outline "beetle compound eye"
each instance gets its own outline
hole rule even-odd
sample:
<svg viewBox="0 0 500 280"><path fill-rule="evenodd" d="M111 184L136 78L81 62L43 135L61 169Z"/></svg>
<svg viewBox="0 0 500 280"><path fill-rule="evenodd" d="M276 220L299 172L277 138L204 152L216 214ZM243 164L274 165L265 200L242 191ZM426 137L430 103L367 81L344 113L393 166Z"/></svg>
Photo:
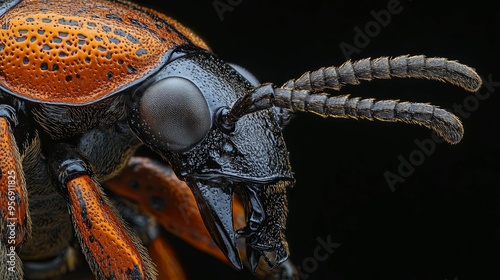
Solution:
<svg viewBox="0 0 500 280"><path fill-rule="evenodd" d="M146 89L140 103L140 114L152 136L159 142L166 145L168 149L175 151L185 150L199 141L206 135L211 126L211 114L207 103L199 88L190 81L186 79L178 77L171 77L159 81L153 84Z"/></svg>

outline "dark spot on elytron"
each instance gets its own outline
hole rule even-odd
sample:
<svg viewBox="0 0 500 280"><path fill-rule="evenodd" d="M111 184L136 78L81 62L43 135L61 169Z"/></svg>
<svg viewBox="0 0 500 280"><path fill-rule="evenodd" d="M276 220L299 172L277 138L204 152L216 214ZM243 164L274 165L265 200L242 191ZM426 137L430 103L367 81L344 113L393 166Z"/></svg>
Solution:
<svg viewBox="0 0 500 280"><path fill-rule="evenodd" d="M28 30L24 29L22 29L17 32L19 32L19 36L20 34L21 36L27 34L28 32Z"/></svg>
<svg viewBox="0 0 500 280"><path fill-rule="evenodd" d="M106 59L111 59L112 57L112 53L108 52L106 55Z"/></svg>
<svg viewBox="0 0 500 280"><path fill-rule="evenodd" d="M1 43L0 44L0 51L4 50L5 46L5 44Z"/></svg>
<svg viewBox="0 0 500 280"><path fill-rule="evenodd" d="M68 56L65 52L59 52L58 56L59 54L59 57L64 58Z"/></svg>
<svg viewBox="0 0 500 280"><path fill-rule="evenodd" d="M147 54L147 50L140 48L142 49L138 49L136 52L136 54L139 58L140 57L143 55Z"/></svg>
<svg viewBox="0 0 500 280"><path fill-rule="evenodd" d="M42 62L40 66L40 69L43 70L48 70L48 64L46 62Z"/></svg>
<svg viewBox="0 0 500 280"><path fill-rule="evenodd" d="M92 235L89 236L89 240L92 244L95 240L95 237Z"/></svg>
<svg viewBox="0 0 500 280"><path fill-rule="evenodd" d="M123 20L119 15L113 14L106 14L106 18L111 19L117 20L123 22Z"/></svg>
<svg viewBox="0 0 500 280"><path fill-rule="evenodd" d="M29 22L34 22L35 21L34 18L28 17L30 18L26 18L26 21Z"/></svg>
<svg viewBox="0 0 500 280"><path fill-rule="evenodd" d="M134 67L130 65L129 65L126 67L129 74L131 74L137 71L137 68Z"/></svg>
<svg viewBox="0 0 500 280"><path fill-rule="evenodd" d="M41 29L37 30L37 32L40 36L41 35L45 34L45 30Z"/></svg>
<svg viewBox="0 0 500 280"><path fill-rule="evenodd" d="M45 44L42 46L42 50L47 51L52 49L49 45Z"/></svg>
<svg viewBox="0 0 500 280"><path fill-rule="evenodd" d="M27 40L27 37L25 36L21 36L23 37L18 37L16 38L16 42L21 43L19 42L23 42Z"/></svg>
<svg viewBox="0 0 500 280"><path fill-rule="evenodd" d="M149 200L149 202L152 208L156 210L160 210L164 208L165 207L165 203L164 199L158 196L151 196Z"/></svg>
<svg viewBox="0 0 500 280"><path fill-rule="evenodd" d="M2 27L3 30L8 30L9 29L9 25L7 24L3 24Z"/></svg>
<svg viewBox="0 0 500 280"><path fill-rule="evenodd" d="M106 32L111 32L111 28L107 26L103 26L102 29Z"/></svg>
<svg viewBox="0 0 500 280"><path fill-rule="evenodd" d="M122 37L124 37L128 34L126 32L120 29L115 29L114 32L114 34Z"/></svg>
<svg viewBox="0 0 500 280"><path fill-rule="evenodd" d="M36 41L36 37L34 36L30 38L30 42L35 42Z"/></svg>
<svg viewBox="0 0 500 280"><path fill-rule="evenodd" d="M59 68L60 67L56 64L53 64L52 67L52 71L57 71Z"/></svg>
<svg viewBox="0 0 500 280"><path fill-rule="evenodd" d="M109 41L112 43L116 44L120 44L121 41L119 39L112 37L108 37Z"/></svg>
<svg viewBox="0 0 500 280"><path fill-rule="evenodd" d="M92 22L87 22L87 25L91 27L96 27L97 26L96 23Z"/></svg>
<svg viewBox="0 0 500 280"><path fill-rule="evenodd" d="M102 52L106 52L106 48L102 46L98 46L98 50Z"/></svg>
<svg viewBox="0 0 500 280"><path fill-rule="evenodd" d="M79 25L78 21L72 20L67 20L64 18L62 18L58 20L59 23L63 25L74 26L79 26Z"/></svg>
<svg viewBox="0 0 500 280"><path fill-rule="evenodd" d="M23 64L25 65L29 64L29 59L26 57L24 57L23 60Z"/></svg>
<svg viewBox="0 0 500 280"><path fill-rule="evenodd" d="M79 79L80 78L81 78L80 74L76 74L75 77Z"/></svg>
<svg viewBox="0 0 500 280"><path fill-rule="evenodd" d="M85 7L80 7L78 11L78 13L82 13L90 11L89 10L89 8Z"/></svg>
<svg viewBox="0 0 500 280"><path fill-rule="evenodd" d="M58 32L58 35L61 37L67 37L69 34L70 33L64 32Z"/></svg>
<svg viewBox="0 0 500 280"><path fill-rule="evenodd" d="M130 34L127 35L127 40L128 40L133 43L136 44L140 44L140 40L132 35Z"/></svg>
<svg viewBox="0 0 500 280"><path fill-rule="evenodd" d="M160 23L156 23L155 25L158 29L162 29L164 26Z"/></svg>
<svg viewBox="0 0 500 280"><path fill-rule="evenodd" d="M86 63L90 63L91 61L92 60L88 57L86 57L85 60Z"/></svg>
<svg viewBox="0 0 500 280"><path fill-rule="evenodd" d="M78 40L78 45L82 45L80 46L85 45L86 41L84 40Z"/></svg>
<svg viewBox="0 0 500 280"><path fill-rule="evenodd" d="M134 25L141 28L148 28L148 26L146 24L142 23L135 19L131 18L129 18L129 21Z"/></svg>
<svg viewBox="0 0 500 280"><path fill-rule="evenodd" d="M111 71L107 73L107 76L108 80L112 80L113 76L113 74Z"/></svg>
<svg viewBox="0 0 500 280"><path fill-rule="evenodd" d="M62 41L62 39L58 37L55 37L52 39L53 43L60 44Z"/></svg>
<svg viewBox="0 0 500 280"><path fill-rule="evenodd" d="M67 75L65 78L66 81L69 82L72 80L72 76L71 75Z"/></svg>
<svg viewBox="0 0 500 280"><path fill-rule="evenodd" d="M95 40L98 41L102 41L102 38L99 36L95 36Z"/></svg>
<svg viewBox="0 0 500 280"><path fill-rule="evenodd" d="M129 186L134 189L139 189L139 187L140 187L138 182L134 180L129 180L128 183Z"/></svg>
<svg viewBox="0 0 500 280"><path fill-rule="evenodd" d="M88 37L82 34L77 34L78 39L85 39Z"/></svg>
<svg viewBox="0 0 500 280"><path fill-rule="evenodd" d="M117 60L118 64L122 65L124 62L122 59L119 59Z"/></svg>
<svg viewBox="0 0 500 280"><path fill-rule="evenodd" d="M165 29L169 31L167 32L175 32L176 28L175 30L174 27L169 25L167 25L166 24Z"/></svg>
<svg viewBox="0 0 500 280"><path fill-rule="evenodd" d="M48 23L52 22L52 20L47 18L43 18L42 21L44 23Z"/></svg>

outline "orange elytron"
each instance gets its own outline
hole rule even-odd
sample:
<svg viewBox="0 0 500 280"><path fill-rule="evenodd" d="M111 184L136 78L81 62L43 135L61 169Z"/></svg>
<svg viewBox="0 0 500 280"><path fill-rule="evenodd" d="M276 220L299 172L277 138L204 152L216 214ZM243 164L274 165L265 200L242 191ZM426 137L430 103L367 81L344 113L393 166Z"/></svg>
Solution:
<svg viewBox="0 0 500 280"><path fill-rule="evenodd" d="M174 46L186 43L191 40L205 47L201 41L186 28L176 29L172 28L169 23L174 21L150 10L145 10L129 3L125 4L108 1L47 1L25 0L11 9L0 19L0 85L14 94L24 98L42 102L78 104L90 103L108 96L120 89L134 83L155 71L164 62L167 51Z"/></svg>

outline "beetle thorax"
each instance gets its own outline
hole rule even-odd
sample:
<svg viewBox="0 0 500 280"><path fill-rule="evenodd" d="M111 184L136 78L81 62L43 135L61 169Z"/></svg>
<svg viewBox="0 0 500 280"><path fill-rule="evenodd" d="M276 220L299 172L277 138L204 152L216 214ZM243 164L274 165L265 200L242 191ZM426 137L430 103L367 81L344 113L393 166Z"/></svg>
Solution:
<svg viewBox="0 0 500 280"><path fill-rule="evenodd" d="M93 104L82 106L73 106L42 104L35 104L31 109L34 119L52 139L63 139L72 137L76 135L82 134L94 128L107 126L125 119L127 115L125 101L126 95L118 95Z"/></svg>

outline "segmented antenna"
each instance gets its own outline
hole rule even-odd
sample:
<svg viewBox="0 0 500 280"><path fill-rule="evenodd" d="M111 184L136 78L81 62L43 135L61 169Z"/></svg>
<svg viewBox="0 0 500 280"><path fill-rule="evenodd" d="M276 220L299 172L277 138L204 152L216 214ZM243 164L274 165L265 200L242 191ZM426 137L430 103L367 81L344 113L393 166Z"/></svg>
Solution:
<svg viewBox="0 0 500 280"><path fill-rule="evenodd" d="M272 84L265 84L258 87L235 104L231 110L224 112L221 118L227 124L235 124L243 115L276 106L295 112L310 112L325 117L376 120L390 122L400 122L420 125L431 129L448 142L455 145L462 139L464 130L460 120L453 114L434 105L422 103L402 102L395 100L386 100L376 101L372 98L362 99L357 97L351 98L347 95L329 97L324 93L313 93L308 90L293 90L285 88L274 88ZM238 111L234 108L246 108Z"/></svg>
<svg viewBox="0 0 500 280"><path fill-rule="evenodd" d="M327 89L340 90L342 86L349 84L352 85L358 85L363 80L370 81L374 79L389 79L393 77L404 78L419 78L442 81L448 82L472 92L477 91L481 85L481 79L473 69L455 61L451 61L445 58L427 58L422 55L413 56L403 55L394 58L382 57L374 59L368 58L360 60L354 62L348 61L339 67L330 66L321 68L317 70L304 73L300 78L290 80L283 85L283 88L319 91Z"/></svg>
<svg viewBox="0 0 500 280"><path fill-rule="evenodd" d="M310 91L302 90L281 89L275 89L273 102L275 106L286 108L293 112L297 111L314 113L323 117L344 118L375 120L390 122L400 122L420 125L431 129L448 142L452 144L457 144L462 139L464 131L460 120L454 115L447 111L430 104L407 102L401 102L398 100L385 100L377 101L373 98L363 99L356 97L351 98L347 95L329 97L321 93L312 95Z"/></svg>
<svg viewBox="0 0 500 280"><path fill-rule="evenodd" d="M478 74L470 67L444 58L427 58L423 55L413 56L404 55L393 58L383 57L375 59L364 59L354 62L349 61L338 67L327 67L311 72L307 72L298 79L292 79L279 88L271 84L262 84L238 99L230 109L219 110L218 125L227 131L232 131L236 122L243 116L250 113L276 106L292 112L298 111L314 113L324 117L347 118L375 120L416 124L430 128L449 143L454 144L459 142L463 136L463 127L459 119L453 114L434 105L422 103L402 102L398 100L388 100L376 101L372 99L351 98L347 95L337 96L330 96L323 91L327 89L340 90L345 84L358 85L361 80L388 79L393 77L408 78L421 78L451 83L472 92L480 88L482 81Z"/></svg>

